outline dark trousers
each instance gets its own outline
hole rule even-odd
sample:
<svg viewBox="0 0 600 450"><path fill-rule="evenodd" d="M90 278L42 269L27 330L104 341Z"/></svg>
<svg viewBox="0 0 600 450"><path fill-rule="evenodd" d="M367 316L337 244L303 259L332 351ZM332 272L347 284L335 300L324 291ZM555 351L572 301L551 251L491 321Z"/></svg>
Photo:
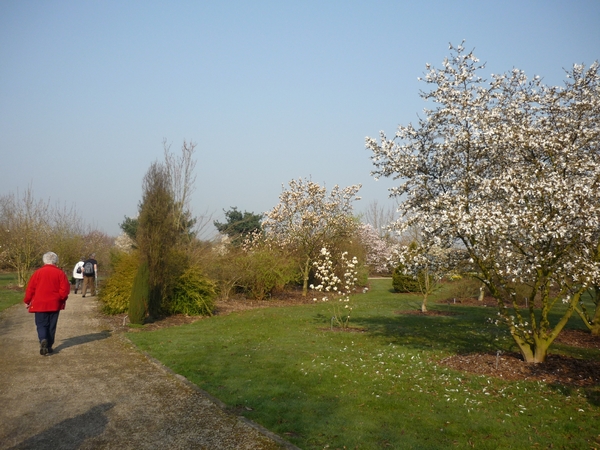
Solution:
<svg viewBox="0 0 600 450"><path fill-rule="evenodd" d="M45 339L47 340L48 344L48 348L52 348L54 344L57 325L60 310L53 312L35 312L35 322L37 329L37 331L40 342Z"/></svg>
<svg viewBox="0 0 600 450"><path fill-rule="evenodd" d="M83 280L82 278L75 278L75 293L82 288L82 284Z"/></svg>
<svg viewBox="0 0 600 450"><path fill-rule="evenodd" d="M82 295L85 296L87 291L88 287L89 286L91 293L92 296L95 296L95 277L93 276L84 276L83 282Z"/></svg>

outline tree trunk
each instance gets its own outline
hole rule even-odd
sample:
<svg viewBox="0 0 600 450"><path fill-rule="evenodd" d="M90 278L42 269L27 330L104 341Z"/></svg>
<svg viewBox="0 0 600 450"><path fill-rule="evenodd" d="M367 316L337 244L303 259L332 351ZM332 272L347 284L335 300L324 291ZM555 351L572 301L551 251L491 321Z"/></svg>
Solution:
<svg viewBox="0 0 600 450"><path fill-rule="evenodd" d="M531 328L525 332L530 335L526 337L516 329L518 325L514 323L509 326L510 333L520 350L525 362L530 363L541 363L545 361L549 347L564 328L574 311L578 311L577 306L585 289L579 289L571 298L567 310L553 328L549 329L549 323L547 318L548 304L548 299L544 302L542 314L541 327ZM532 312L532 305L530 309Z"/></svg>
<svg viewBox="0 0 600 450"><path fill-rule="evenodd" d="M535 364L544 362L546 358L548 350L554 338L548 338L542 339L538 337L534 337L534 342L532 343L526 341L521 337L511 332L511 335L519 347L524 360L527 363L531 363Z"/></svg>
<svg viewBox="0 0 600 450"><path fill-rule="evenodd" d="M600 336L600 302L597 300L594 316L592 319L591 324L589 324L590 331L592 335L596 336Z"/></svg>
<svg viewBox="0 0 600 450"><path fill-rule="evenodd" d="M480 286L479 291L478 301L483 301L484 299L485 289L485 285L481 285L483 286Z"/></svg>
<svg viewBox="0 0 600 450"><path fill-rule="evenodd" d="M582 320L585 326L589 329L591 334L595 336L600 336L600 287L595 285L593 292L589 291L595 308L593 316L589 315L586 309L583 305L579 306L575 306L575 310L578 314Z"/></svg>
<svg viewBox="0 0 600 450"><path fill-rule="evenodd" d="M308 288L308 284L310 269L310 258L309 256L306 260L303 271L303 285L302 296L305 297L307 296Z"/></svg>
<svg viewBox="0 0 600 450"><path fill-rule="evenodd" d="M590 327L591 334L595 336L600 336L600 287L595 285L594 290L595 297L594 298L595 310L594 315L591 322Z"/></svg>
<svg viewBox="0 0 600 450"><path fill-rule="evenodd" d="M582 320L585 326L590 330L591 334L596 336L600 335L600 304L595 307L594 317L590 317L584 309L577 307L576 311Z"/></svg>
<svg viewBox="0 0 600 450"><path fill-rule="evenodd" d="M542 331L538 329L533 330L532 336L533 342L526 340L521 336L515 332L515 328L511 327L510 331L513 338L519 347L525 362L530 363L541 363L545 361L549 347L566 325L580 299L582 291L578 291L571 299L569 308L550 332L544 332L543 338L541 335Z"/></svg>
<svg viewBox="0 0 600 450"><path fill-rule="evenodd" d="M426 313L427 311L427 300L428 296L427 293L426 293L423 298L423 300L421 308L422 313Z"/></svg>
<svg viewBox="0 0 600 450"><path fill-rule="evenodd" d="M17 270L17 283L18 287L23 287L25 286L27 282L26 277L26 271L22 268L19 266Z"/></svg>

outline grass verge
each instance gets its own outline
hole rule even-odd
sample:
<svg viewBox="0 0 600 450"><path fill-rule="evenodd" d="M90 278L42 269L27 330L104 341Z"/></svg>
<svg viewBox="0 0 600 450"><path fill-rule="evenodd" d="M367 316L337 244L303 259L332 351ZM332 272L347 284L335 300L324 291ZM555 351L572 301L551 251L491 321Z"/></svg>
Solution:
<svg viewBox="0 0 600 450"><path fill-rule="evenodd" d="M22 301L24 296L23 290L15 288L17 280L16 275L12 273L0 273L0 311L1 311Z"/></svg>
<svg viewBox="0 0 600 450"><path fill-rule="evenodd" d="M438 364L443 357L459 353L515 350L506 332L487 321L496 314L493 308L469 307L430 304L430 309L451 310L453 316L425 316L396 314L400 310L420 307L420 297L392 293L390 280L373 280L370 291L353 297L352 332L330 331L331 305L325 303L253 310L200 320L192 324L149 332L132 333L128 335L136 345L227 404L234 413L243 415L277 433L303 449L342 448L352 449L409 448L591 448L600 446L598 423L600 408L597 397L588 397L584 389L523 381L513 382L454 371ZM590 358L600 358L600 351L586 353ZM568 353L570 348L561 348L561 353ZM569 326L578 327L576 319Z"/></svg>

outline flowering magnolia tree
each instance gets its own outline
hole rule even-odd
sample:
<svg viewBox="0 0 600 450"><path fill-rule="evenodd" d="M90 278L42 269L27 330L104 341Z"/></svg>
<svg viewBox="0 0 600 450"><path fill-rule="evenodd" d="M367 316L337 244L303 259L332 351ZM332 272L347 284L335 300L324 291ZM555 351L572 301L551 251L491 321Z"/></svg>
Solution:
<svg viewBox="0 0 600 450"><path fill-rule="evenodd" d="M135 244L131 237L124 232L123 231L120 235L115 238L114 243L114 247L118 250L124 252L129 253L135 248Z"/></svg>
<svg viewBox="0 0 600 450"><path fill-rule="evenodd" d="M464 257L463 252L455 248L444 248L434 245L426 247L420 239L412 241L410 245L397 247L392 258L396 262L395 265L401 264L405 274L410 275L414 278L416 286L423 297L421 308L422 313L427 312L427 303L429 296L435 292L440 286L440 283L444 277L453 273L461 265L461 261Z"/></svg>
<svg viewBox="0 0 600 450"><path fill-rule="evenodd" d="M351 236L355 229L356 223L352 214L352 201L361 199L355 195L362 185L355 185L344 188L335 185L328 195L326 188L310 180L298 179L289 182L289 189L284 189L279 198L280 202L270 211L266 213L262 225L268 239L289 250L297 256L301 269L303 280L303 296L307 295L309 279L312 267L312 262L318 257L319 251L325 245L332 246Z"/></svg>
<svg viewBox="0 0 600 450"><path fill-rule="evenodd" d="M336 274L336 269L331 254L327 248L323 247L320 252L320 258L312 263L316 267L315 277L318 281L317 285L310 284L310 288L322 293L324 295L319 299L324 302L332 301L333 309L332 324L334 323L343 328L348 328L352 309L350 302L350 296L353 292L357 281L357 273L358 259L355 257L350 258L347 252L342 252L339 261L339 267L338 271L343 273ZM318 297L312 300L317 301Z"/></svg>
<svg viewBox="0 0 600 450"><path fill-rule="evenodd" d="M372 151L375 176L390 176L402 181L390 193L403 199L400 209L401 217L395 225L401 230L414 225L421 230L424 246L463 247L490 291L498 301L500 318L508 327L525 360L536 363L544 361L549 347L582 301L586 291L600 282L600 81L597 62L587 68L577 64L569 71L563 87L544 86L539 77L529 79L517 68L506 74L493 75L488 83L477 74L484 68L472 52L450 45L451 54L439 69L429 66L424 80L433 90L421 93L421 98L435 102L435 109L424 109L425 117L415 125L400 126L391 140L382 132L379 139L366 138L366 147ZM559 313L554 306L561 303L568 305ZM551 311L559 318L551 322Z"/></svg>
<svg viewBox="0 0 600 450"><path fill-rule="evenodd" d="M389 273L391 268L391 263L395 251L398 244L389 239L380 236L376 229L370 224L361 224L358 230L358 236L365 249L365 263L368 267L371 273L380 274Z"/></svg>

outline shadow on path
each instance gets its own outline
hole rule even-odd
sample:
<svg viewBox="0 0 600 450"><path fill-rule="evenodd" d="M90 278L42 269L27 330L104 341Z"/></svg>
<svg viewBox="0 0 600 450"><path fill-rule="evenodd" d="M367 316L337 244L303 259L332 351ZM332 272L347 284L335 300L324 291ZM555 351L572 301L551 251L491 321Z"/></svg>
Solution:
<svg viewBox="0 0 600 450"><path fill-rule="evenodd" d="M74 450L79 448L85 440L95 436L101 435L109 421L104 413L114 407L115 403L106 403L94 407L82 414L72 418L67 419L9 449L12 450L24 450L28 449L43 450Z"/></svg>
<svg viewBox="0 0 600 450"><path fill-rule="evenodd" d="M65 339L57 346L53 349L57 353L64 349L78 345L86 344L87 343L100 340L105 339L111 336L111 332L106 330L107 331L96 332L98 333L92 333L80 336L77 336Z"/></svg>

